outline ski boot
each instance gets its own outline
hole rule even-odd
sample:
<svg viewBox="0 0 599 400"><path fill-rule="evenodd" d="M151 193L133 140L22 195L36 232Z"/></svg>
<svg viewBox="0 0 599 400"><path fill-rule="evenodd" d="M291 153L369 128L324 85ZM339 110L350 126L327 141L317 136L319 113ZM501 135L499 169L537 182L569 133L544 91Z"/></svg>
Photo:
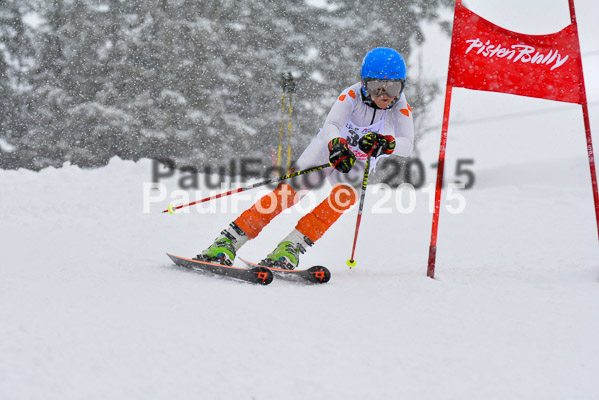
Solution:
<svg viewBox="0 0 599 400"><path fill-rule="evenodd" d="M221 233L209 247L200 254L197 255L194 259L201 261L218 263L223 265L232 266L238 249L247 242L248 238L246 234L234 223L231 223L229 227L221 232Z"/></svg>
<svg viewBox="0 0 599 400"><path fill-rule="evenodd" d="M261 265L272 268L276 268L289 270L293 270L297 268L299 264L299 255L306 253L306 247L313 245L313 242L295 229L291 234L286 237L283 241L278 244L274 251L259 263Z"/></svg>

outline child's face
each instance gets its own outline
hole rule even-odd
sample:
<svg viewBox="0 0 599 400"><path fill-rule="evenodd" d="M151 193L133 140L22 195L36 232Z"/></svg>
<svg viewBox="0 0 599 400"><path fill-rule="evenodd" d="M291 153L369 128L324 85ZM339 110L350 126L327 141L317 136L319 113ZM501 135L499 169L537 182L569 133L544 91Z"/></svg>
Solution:
<svg viewBox="0 0 599 400"><path fill-rule="evenodd" d="M383 94L379 96L371 96L374 102L378 107L382 109L386 109L389 105L395 98L395 96L390 98L387 94Z"/></svg>

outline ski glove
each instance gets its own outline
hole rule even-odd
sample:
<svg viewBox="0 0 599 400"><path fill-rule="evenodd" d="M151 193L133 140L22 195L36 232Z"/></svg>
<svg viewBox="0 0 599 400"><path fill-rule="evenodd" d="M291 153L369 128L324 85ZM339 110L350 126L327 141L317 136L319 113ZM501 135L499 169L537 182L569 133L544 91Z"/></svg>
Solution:
<svg viewBox="0 0 599 400"><path fill-rule="evenodd" d="M387 155L392 154L394 150L396 145L395 138L389 135L388 136L384 136L374 132L370 132L361 138L358 143L360 150L372 157L377 157L383 154Z"/></svg>
<svg viewBox="0 0 599 400"><path fill-rule="evenodd" d="M339 137L331 140L328 145L329 153L329 161L332 166L339 171L343 173L348 173L352 168L356 161L355 155L353 153L349 148L346 140Z"/></svg>

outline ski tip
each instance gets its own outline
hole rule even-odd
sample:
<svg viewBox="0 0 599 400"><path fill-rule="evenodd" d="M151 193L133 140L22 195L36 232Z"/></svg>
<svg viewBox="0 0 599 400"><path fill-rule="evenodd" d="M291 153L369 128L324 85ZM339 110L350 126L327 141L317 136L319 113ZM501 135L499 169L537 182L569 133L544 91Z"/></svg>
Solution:
<svg viewBox="0 0 599 400"><path fill-rule="evenodd" d="M185 258L183 257L177 256L173 254L169 253L166 253L166 254L170 259L176 263L179 260L185 260Z"/></svg>

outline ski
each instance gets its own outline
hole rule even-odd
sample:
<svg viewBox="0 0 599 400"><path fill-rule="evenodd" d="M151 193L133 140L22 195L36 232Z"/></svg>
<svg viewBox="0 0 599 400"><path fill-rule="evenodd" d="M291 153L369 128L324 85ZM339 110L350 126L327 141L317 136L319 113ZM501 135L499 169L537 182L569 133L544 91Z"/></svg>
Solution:
<svg viewBox="0 0 599 400"><path fill-rule="evenodd" d="M221 276L228 278L240 280L256 284L267 285L271 283L273 279L273 274L268 268L257 265L249 269L230 266L191 259L176 256L166 253L176 265L195 271L202 272L206 272Z"/></svg>
<svg viewBox="0 0 599 400"><path fill-rule="evenodd" d="M313 266L307 269L301 270L290 270L275 268L261 266L239 257L238 258L250 268L257 268L259 267L266 268L271 271L277 278L302 282L316 283L320 284L328 282L330 280L331 274L327 268L323 266Z"/></svg>

